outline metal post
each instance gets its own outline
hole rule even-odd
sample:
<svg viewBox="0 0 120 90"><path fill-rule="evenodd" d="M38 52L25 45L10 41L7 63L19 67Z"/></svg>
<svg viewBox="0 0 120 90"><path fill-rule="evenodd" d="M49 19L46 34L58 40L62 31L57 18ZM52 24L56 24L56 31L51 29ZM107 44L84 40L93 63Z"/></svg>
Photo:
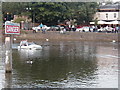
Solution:
<svg viewBox="0 0 120 90"><path fill-rule="evenodd" d="M2 2L0 0L0 40L2 41L1 37L2 39L2 28L3 24L2 19Z"/></svg>
<svg viewBox="0 0 120 90"><path fill-rule="evenodd" d="M5 72L7 73L11 73L12 71L12 51L11 47L12 43L12 36L10 35L9 37L5 37L5 50L6 48L5 55Z"/></svg>
<svg viewBox="0 0 120 90"><path fill-rule="evenodd" d="M24 27L24 21L21 21L21 28L23 31Z"/></svg>
<svg viewBox="0 0 120 90"><path fill-rule="evenodd" d="M33 10L32 14L33 12L33 28L35 25L34 26L35 23L35 14Z"/></svg>
<svg viewBox="0 0 120 90"><path fill-rule="evenodd" d="M12 74L10 73L5 73L5 87L4 88L11 88L12 84ZM4 90L5 89L3 89L3 90Z"/></svg>

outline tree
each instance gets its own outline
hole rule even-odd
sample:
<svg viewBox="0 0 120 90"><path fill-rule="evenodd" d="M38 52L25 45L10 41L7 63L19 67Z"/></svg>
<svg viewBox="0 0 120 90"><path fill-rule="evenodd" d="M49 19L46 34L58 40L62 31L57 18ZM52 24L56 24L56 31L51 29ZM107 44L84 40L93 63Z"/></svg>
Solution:
<svg viewBox="0 0 120 90"><path fill-rule="evenodd" d="M5 2L2 4L2 9L4 19L5 18L9 17L9 20L12 20L14 17L14 15L21 15L21 13L26 12L25 8L27 5L27 3L17 2L12 3L14 2Z"/></svg>
<svg viewBox="0 0 120 90"><path fill-rule="evenodd" d="M68 16L68 8L67 10L66 6L62 5L64 4L62 3L55 2L57 3L50 2L52 3L48 2L50 3L40 2L38 3L34 3L32 6L32 10L35 17L36 22L40 22L38 23L42 22L42 23L50 25L51 24L57 24L58 22L59 19L61 22L65 20Z"/></svg>
<svg viewBox="0 0 120 90"><path fill-rule="evenodd" d="M21 21L24 21L25 23L25 19L23 18L18 18L13 22L17 23L21 23Z"/></svg>
<svg viewBox="0 0 120 90"><path fill-rule="evenodd" d="M97 10L98 5L96 4L98 3L93 2L90 2L86 3L81 3L78 5L78 9L74 10L75 11L73 17L74 15L74 17L77 21L78 24L89 24L89 23L93 18L93 16Z"/></svg>
<svg viewBox="0 0 120 90"><path fill-rule="evenodd" d="M29 16L29 18L32 18L33 22L41 23L42 22L44 24L51 25L55 25L59 22L63 22L65 20L72 20L76 19L76 22L79 24L90 24L88 23L92 20L93 16L97 10L98 4L95 2L85 2L87 3L83 2L28 2L30 3L26 2L22 2L16 3L10 2L6 2L4 3L3 4L3 11L4 17L7 17L7 13L8 13L12 16L9 17L12 19L14 14L15 15L22 15Z"/></svg>
<svg viewBox="0 0 120 90"><path fill-rule="evenodd" d="M96 27L98 24L98 18L94 18L96 19L94 20Z"/></svg>

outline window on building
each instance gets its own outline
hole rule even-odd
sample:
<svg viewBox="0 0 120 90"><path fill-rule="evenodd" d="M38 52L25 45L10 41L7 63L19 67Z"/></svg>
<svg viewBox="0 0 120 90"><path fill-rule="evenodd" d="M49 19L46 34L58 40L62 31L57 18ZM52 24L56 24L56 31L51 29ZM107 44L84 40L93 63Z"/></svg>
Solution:
<svg viewBox="0 0 120 90"><path fill-rule="evenodd" d="M116 13L114 13L114 18L116 18Z"/></svg>
<svg viewBox="0 0 120 90"><path fill-rule="evenodd" d="M108 13L106 13L106 17L108 20Z"/></svg>

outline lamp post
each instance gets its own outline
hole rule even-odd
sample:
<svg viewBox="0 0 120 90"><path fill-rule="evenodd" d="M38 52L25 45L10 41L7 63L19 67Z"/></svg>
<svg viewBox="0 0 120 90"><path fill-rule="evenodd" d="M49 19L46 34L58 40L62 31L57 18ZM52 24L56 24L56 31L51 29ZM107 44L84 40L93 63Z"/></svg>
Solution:
<svg viewBox="0 0 120 90"><path fill-rule="evenodd" d="M9 13L7 13L7 17L6 20L9 21Z"/></svg>
<svg viewBox="0 0 120 90"><path fill-rule="evenodd" d="M27 12L30 12L31 13L32 8L28 7L26 8ZM29 21L27 19L27 26L26 26L29 31L29 22L28 24Z"/></svg>
<svg viewBox="0 0 120 90"><path fill-rule="evenodd" d="M26 8L27 11L28 9L28 11L32 9L30 8Z"/></svg>
<svg viewBox="0 0 120 90"><path fill-rule="evenodd" d="M32 14L33 18L32 16L33 20L33 26L34 28L35 18L35 13L33 11Z"/></svg>
<svg viewBox="0 0 120 90"><path fill-rule="evenodd" d="M23 31L24 27L24 21L21 21L21 28Z"/></svg>
<svg viewBox="0 0 120 90"><path fill-rule="evenodd" d="M35 14L33 10L31 9L33 8L28 8L30 7L26 8L27 11L31 11L32 19L32 24L33 22L32 26L34 27L35 19Z"/></svg>

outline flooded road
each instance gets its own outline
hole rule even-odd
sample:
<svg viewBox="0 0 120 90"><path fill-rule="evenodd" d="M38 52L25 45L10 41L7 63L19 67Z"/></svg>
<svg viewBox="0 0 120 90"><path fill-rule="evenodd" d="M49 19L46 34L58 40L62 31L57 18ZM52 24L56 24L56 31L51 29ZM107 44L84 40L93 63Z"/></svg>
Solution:
<svg viewBox="0 0 120 90"><path fill-rule="evenodd" d="M4 65L4 61L3 52L4 54L2 47L2 41L0 39L0 90L4 87L5 81L5 76Z"/></svg>
<svg viewBox="0 0 120 90"><path fill-rule="evenodd" d="M12 75L6 75L5 76L4 71L3 58L2 60L0 56L0 78L0 87L22 88L73 88L118 88L118 47L117 43L110 43L90 42L69 41L65 42L62 41L58 42L36 42L37 44L42 45L43 49L41 50L18 50L14 49L13 52L13 71Z"/></svg>

